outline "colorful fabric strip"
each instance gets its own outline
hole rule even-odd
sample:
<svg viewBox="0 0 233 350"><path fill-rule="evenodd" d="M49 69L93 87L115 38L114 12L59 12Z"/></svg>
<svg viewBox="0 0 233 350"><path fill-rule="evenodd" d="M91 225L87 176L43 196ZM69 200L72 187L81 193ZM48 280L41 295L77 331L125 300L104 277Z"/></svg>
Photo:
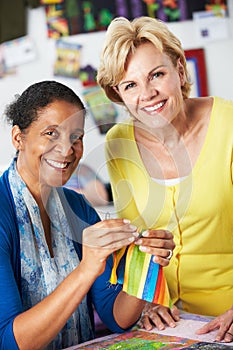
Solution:
<svg viewBox="0 0 233 350"><path fill-rule="evenodd" d="M141 252L136 244L132 244L128 247L126 247L113 253L113 264L112 273L110 279L110 283L114 284L119 283L123 283L123 290L128 294L147 301L150 302L163 305L169 307L170 305L170 295L162 266L153 262L153 256L150 254Z"/></svg>

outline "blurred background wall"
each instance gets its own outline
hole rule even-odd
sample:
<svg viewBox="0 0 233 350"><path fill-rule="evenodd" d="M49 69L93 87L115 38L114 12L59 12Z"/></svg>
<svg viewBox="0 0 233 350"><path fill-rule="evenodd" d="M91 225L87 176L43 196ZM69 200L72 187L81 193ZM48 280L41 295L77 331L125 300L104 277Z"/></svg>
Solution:
<svg viewBox="0 0 233 350"><path fill-rule="evenodd" d="M45 13L43 7L33 8L28 8L27 27L28 36L32 39L35 49L36 58L30 62L20 65L17 69L15 74L8 75L0 79L0 170L3 170L9 163L14 154L14 150L11 144L10 128L5 123L3 119L3 111L6 105L11 102L15 95L20 93L32 83L47 79L54 79L66 84L81 96L83 87L79 79L54 76L53 66L56 58L55 39L48 38ZM208 91L209 95L217 95L227 99L233 100L233 90L232 86L233 78L233 71L232 67L233 57L233 0L230 0L228 5L229 11L229 16L224 20L227 31L226 37L206 42L203 42L196 34L196 28L193 20L184 21L180 22L168 23L169 28L179 37L183 45L184 49L204 48L206 63L206 70L208 82ZM86 135L84 139L85 152L84 153L84 161L88 164L95 168L98 174L107 181L108 177L105 163L103 150L105 135L100 133L92 118L88 116L86 122ZM82 66L90 65L98 69L100 53L105 34L105 31L84 34L73 35L69 39L70 41L82 45L80 61ZM125 116L119 114L118 120Z"/></svg>

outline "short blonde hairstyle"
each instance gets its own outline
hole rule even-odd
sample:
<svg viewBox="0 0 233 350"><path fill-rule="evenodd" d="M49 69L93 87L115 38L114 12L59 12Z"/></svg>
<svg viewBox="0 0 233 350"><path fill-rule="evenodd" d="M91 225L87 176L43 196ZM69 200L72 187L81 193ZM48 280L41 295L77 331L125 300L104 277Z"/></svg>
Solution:
<svg viewBox="0 0 233 350"><path fill-rule="evenodd" d="M109 99L115 102L122 102L120 97L113 88L119 84L125 74L126 65L129 54L134 53L137 47L146 42L150 42L158 49L166 54L171 60L175 68L179 59L183 66L186 77L186 81L182 89L183 99L188 98L191 87L188 77L187 65L185 55L180 41L168 28L161 20L149 17L143 16L130 21L123 17L118 17L112 20L107 30L104 45L100 59L100 63L97 75L97 82L104 90Z"/></svg>

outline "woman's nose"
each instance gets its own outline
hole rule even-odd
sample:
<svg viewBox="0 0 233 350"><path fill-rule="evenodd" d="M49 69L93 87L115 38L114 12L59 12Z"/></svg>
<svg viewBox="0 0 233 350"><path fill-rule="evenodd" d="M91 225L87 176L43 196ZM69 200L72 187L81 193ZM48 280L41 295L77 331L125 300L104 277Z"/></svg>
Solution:
<svg viewBox="0 0 233 350"><path fill-rule="evenodd" d="M147 82L147 83L142 85L141 87L140 98L143 101L148 101L152 99L153 97L157 95L157 92L155 88L151 84Z"/></svg>
<svg viewBox="0 0 233 350"><path fill-rule="evenodd" d="M56 149L61 155L65 156L69 155L73 153L73 147L71 142L69 138L63 138L61 139L57 142Z"/></svg>

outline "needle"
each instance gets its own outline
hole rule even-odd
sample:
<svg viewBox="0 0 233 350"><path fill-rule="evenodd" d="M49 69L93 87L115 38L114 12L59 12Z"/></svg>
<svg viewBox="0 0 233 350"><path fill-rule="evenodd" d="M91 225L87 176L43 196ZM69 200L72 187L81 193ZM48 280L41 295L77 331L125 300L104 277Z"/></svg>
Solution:
<svg viewBox="0 0 233 350"><path fill-rule="evenodd" d="M110 214L111 213L107 212L105 214L105 220L107 220L111 218Z"/></svg>

